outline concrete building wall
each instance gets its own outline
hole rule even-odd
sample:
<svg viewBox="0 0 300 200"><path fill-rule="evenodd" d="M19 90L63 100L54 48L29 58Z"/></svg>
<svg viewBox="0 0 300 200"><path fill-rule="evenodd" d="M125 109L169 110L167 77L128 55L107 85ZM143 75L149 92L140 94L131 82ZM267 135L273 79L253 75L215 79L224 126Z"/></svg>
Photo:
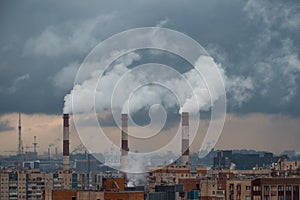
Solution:
<svg viewBox="0 0 300 200"><path fill-rule="evenodd" d="M9 176L8 178L8 173L3 173L2 171L0 174L0 199L2 200L2 199L4 200L8 200L8 182Z"/></svg>
<svg viewBox="0 0 300 200"><path fill-rule="evenodd" d="M251 198L251 184L252 180L229 180L227 181L226 182L226 199L231 200L235 200L239 199L244 200L250 200Z"/></svg>
<svg viewBox="0 0 300 200"><path fill-rule="evenodd" d="M106 192L96 191L86 190L82 191L78 190L51 190L51 195L48 195L46 192L43 196L43 200L51 200L46 198L47 197L52 196L52 200L144 200L144 192Z"/></svg>
<svg viewBox="0 0 300 200"><path fill-rule="evenodd" d="M29 198L27 198L28 200L33 199L37 196L40 197L41 195L38 190L35 194L35 191L32 191L32 187L28 188L28 183L27 185L28 179L28 177L26 172L24 171L19 171L18 174L18 183L17 181L18 186L17 191L18 195L18 199L21 200L26 200L26 196Z"/></svg>
<svg viewBox="0 0 300 200"><path fill-rule="evenodd" d="M10 170L4 170L0 172L0 199L15 199L26 200L27 192L27 179L26 174L24 171Z"/></svg>
<svg viewBox="0 0 300 200"><path fill-rule="evenodd" d="M299 200L300 198L300 178L298 177L292 178L294 177L289 177L287 178L259 178L252 181L252 199L292 199Z"/></svg>
<svg viewBox="0 0 300 200"><path fill-rule="evenodd" d="M279 161L279 170L288 171L296 171L300 169L300 161L289 161L285 160L283 161Z"/></svg>
<svg viewBox="0 0 300 200"><path fill-rule="evenodd" d="M144 200L144 192L105 192L104 195L104 199L107 200Z"/></svg>
<svg viewBox="0 0 300 200"><path fill-rule="evenodd" d="M201 199L211 199L216 198L217 188L218 181L217 180L213 180L205 179L206 180L201 180L200 185L200 193Z"/></svg>
<svg viewBox="0 0 300 200"><path fill-rule="evenodd" d="M51 183L51 188L64 189L72 189L72 176L73 172L69 171L69 172L60 171L56 177L51 173L42 173L37 169L28 169L26 170L0 170L0 199L7 199L30 200L42 199L42 194L45 189L46 183Z"/></svg>
<svg viewBox="0 0 300 200"><path fill-rule="evenodd" d="M43 200L104 200L104 192L98 191L94 191L86 190L82 191L78 190L45 190L45 192L43 195ZM49 192L51 193L48 193Z"/></svg>
<svg viewBox="0 0 300 200"><path fill-rule="evenodd" d="M123 178L103 178L103 190L109 190L120 191L124 191L125 187L125 179Z"/></svg>
<svg viewBox="0 0 300 200"><path fill-rule="evenodd" d="M77 191L75 190L52 190L52 200L72 200L74 199L75 200L74 198L78 198L77 197ZM73 199L72 199L72 196L73 198ZM43 200L45 200L44 198Z"/></svg>
<svg viewBox="0 0 300 200"><path fill-rule="evenodd" d="M78 191L77 194L77 199L75 200L104 200L104 192L94 191Z"/></svg>
<svg viewBox="0 0 300 200"><path fill-rule="evenodd" d="M186 179L182 178L184 179L179 179L178 183L181 184L183 184L184 190L185 191L199 190L200 188L200 180L198 179Z"/></svg>

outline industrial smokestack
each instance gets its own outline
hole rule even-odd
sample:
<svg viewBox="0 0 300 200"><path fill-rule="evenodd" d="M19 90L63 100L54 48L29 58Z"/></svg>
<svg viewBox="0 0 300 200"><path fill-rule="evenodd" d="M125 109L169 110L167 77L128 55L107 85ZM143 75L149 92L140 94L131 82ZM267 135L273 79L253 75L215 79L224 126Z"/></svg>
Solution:
<svg viewBox="0 0 300 200"><path fill-rule="evenodd" d="M56 146L55 148L55 159L59 158L58 157L58 150Z"/></svg>
<svg viewBox="0 0 300 200"><path fill-rule="evenodd" d="M47 155L49 162L51 158L50 152L50 148L49 146Z"/></svg>
<svg viewBox="0 0 300 200"><path fill-rule="evenodd" d="M69 152L69 114L63 114L63 170L68 170L70 169Z"/></svg>
<svg viewBox="0 0 300 200"><path fill-rule="evenodd" d="M187 112L182 112L182 164L185 165L189 163L189 113Z"/></svg>
<svg viewBox="0 0 300 200"><path fill-rule="evenodd" d="M126 170L128 165L128 150L129 152L128 143L128 137L127 133L128 129L128 115L126 114L122 114L122 128L121 135L122 133L121 140L121 170Z"/></svg>
<svg viewBox="0 0 300 200"><path fill-rule="evenodd" d="M34 153L37 153L37 144L38 144L36 140L36 136L34 136L34 142L32 143L34 148Z"/></svg>

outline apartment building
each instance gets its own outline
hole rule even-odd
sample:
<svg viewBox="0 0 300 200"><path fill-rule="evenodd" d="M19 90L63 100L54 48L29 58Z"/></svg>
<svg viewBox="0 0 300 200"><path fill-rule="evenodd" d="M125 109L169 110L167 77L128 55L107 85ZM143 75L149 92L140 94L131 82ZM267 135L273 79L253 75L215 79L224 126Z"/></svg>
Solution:
<svg viewBox="0 0 300 200"><path fill-rule="evenodd" d="M235 179L231 180L227 180L226 183L226 199L231 200L251 200L251 189L252 179Z"/></svg>
<svg viewBox="0 0 300 200"><path fill-rule="evenodd" d="M11 200L15 199L22 200L31 200L42 199L42 193L45 188L46 183L50 184L52 188L61 189L77 189L77 174L71 171L63 171L61 170L54 174L50 173L42 173L37 169L30 169L26 170L0 170L0 200Z"/></svg>
<svg viewBox="0 0 300 200"><path fill-rule="evenodd" d="M252 181L252 199L255 200L299 200L300 198L299 194L300 182L300 177L289 177L283 178L270 177L266 178L259 178Z"/></svg>

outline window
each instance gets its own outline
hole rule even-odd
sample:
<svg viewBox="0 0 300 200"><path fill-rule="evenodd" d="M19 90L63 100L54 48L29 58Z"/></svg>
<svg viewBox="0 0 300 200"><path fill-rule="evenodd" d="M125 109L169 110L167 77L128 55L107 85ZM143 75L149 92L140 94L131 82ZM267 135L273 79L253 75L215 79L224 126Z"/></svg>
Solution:
<svg viewBox="0 0 300 200"><path fill-rule="evenodd" d="M72 196L72 200L76 200L76 196Z"/></svg>
<svg viewBox="0 0 300 200"><path fill-rule="evenodd" d="M264 191L269 191L269 186L264 186Z"/></svg>
<svg viewBox="0 0 300 200"><path fill-rule="evenodd" d="M253 186L253 191L260 191L260 187L258 186Z"/></svg>
<svg viewBox="0 0 300 200"><path fill-rule="evenodd" d="M285 200L284 197L285 196L278 196L278 200Z"/></svg>
<svg viewBox="0 0 300 200"><path fill-rule="evenodd" d="M287 185L289 186L286 186L286 191L291 191L292 190L292 186L291 185Z"/></svg>
<svg viewBox="0 0 300 200"><path fill-rule="evenodd" d="M251 200L251 196L246 196L246 200Z"/></svg>
<svg viewBox="0 0 300 200"><path fill-rule="evenodd" d="M251 190L251 186L246 186L246 191L250 191Z"/></svg>

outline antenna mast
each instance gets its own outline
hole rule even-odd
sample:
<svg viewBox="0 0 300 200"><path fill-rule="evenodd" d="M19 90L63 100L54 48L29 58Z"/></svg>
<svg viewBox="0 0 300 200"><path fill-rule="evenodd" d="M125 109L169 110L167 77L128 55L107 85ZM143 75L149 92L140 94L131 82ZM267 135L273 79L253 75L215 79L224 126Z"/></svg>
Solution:
<svg viewBox="0 0 300 200"><path fill-rule="evenodd" d="M19 117L18 132L18 155L21 156L22 152L22 145L21 130L21 114L19 111Z"/></svg>

